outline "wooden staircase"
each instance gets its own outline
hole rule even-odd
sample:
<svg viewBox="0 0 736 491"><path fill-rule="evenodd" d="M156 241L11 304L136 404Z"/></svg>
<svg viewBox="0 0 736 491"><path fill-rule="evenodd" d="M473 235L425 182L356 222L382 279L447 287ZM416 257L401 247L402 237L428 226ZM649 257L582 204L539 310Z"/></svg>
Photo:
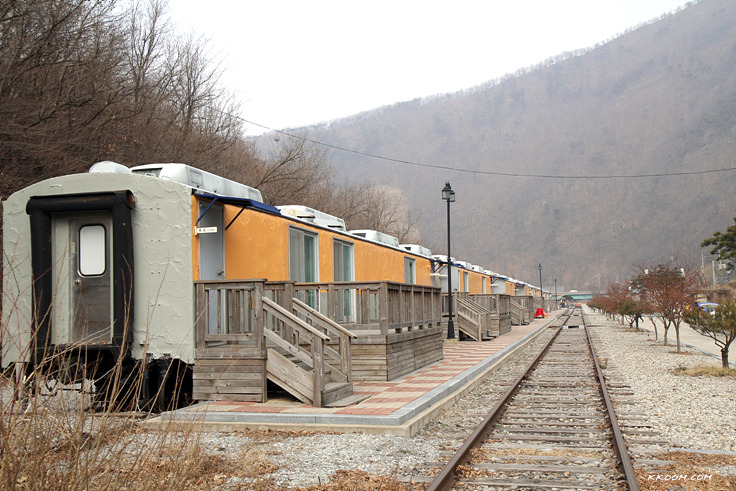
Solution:
<svg viewBox="0 0 736 491"><path fill-rule="evenodd" d="M291 296L281 296L279 304L266 296L264 279L243 281L195 281L197 296L197 311L195 363L193 369L193 393L196 400L211 400L267 402L267 380L271 380L303 402L319 407L353 405L367 397L353 395L351 347L355 334Z"/></svg>
<svg viewBox="0 0 736 491"><path fill-rule="evenodd" d="M490 340L499 334L492 332L492 322L493 312L472 301L467 299L459 298L456 303L457 308L458 328L468 336L477 341Z"/></svg>
<svg viewBox="0 0 736 491"><path fill-rule="evenodd" d="M511 305L512 323L515 325L525 325L530 323L528 309L512 299L510 303Z"/></svg>
<svg viewBox="0 0 736 491"><path fill-rule="evenodd" d="M354 396L351 372L350 344L355 335L343 327L297 299L291 298L292 307L291 311L264 296L263 302L266 319L264 333L268 347L267 351L266 368L267 378L304 403L319 407L337 407L356 403L365 398L364 396Z"/></svg>

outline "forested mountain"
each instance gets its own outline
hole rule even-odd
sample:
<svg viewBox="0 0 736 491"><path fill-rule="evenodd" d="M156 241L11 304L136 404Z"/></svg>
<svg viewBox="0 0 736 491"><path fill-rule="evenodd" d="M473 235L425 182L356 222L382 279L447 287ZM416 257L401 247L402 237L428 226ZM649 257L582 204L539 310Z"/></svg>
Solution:
<svg viewBox="0 0 736 491"><path fill-rule="evenodd" d="M371 177L402 191L418 214L422 242L438 253L446 253L446 205L441 199L441 188L448 179L458 196L452 207L453 256L538 285L538 263L542 264L545 289L552 277L567 288L596 289L625 276L634 263L645 263L675 256L699 266L702 252L699 242L729 225L736 209L736 171L706 172L736 167L736 5L730 0L703 0L664 18L634 29L609 42L582 52L568 54L497 81L458 93L401 103L305 130L310 137L335 146L420 164L403 163L332 149L329 158L341 173L354 177Z"/></svg>

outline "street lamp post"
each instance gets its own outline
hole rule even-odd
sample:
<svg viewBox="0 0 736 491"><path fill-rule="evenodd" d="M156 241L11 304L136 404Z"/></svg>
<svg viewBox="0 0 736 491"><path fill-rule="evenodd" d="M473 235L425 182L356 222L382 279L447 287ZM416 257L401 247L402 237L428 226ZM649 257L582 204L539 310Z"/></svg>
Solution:
<svg viewBox="0 0 736 491"><path fill-rule="evenodd" d="M557 293L557 281L555 277L554 281L555 293L555 309L557 309L558 302Z"/></svg>
<svg viewBox="0 0 736 491"><path fill-rule="evenodd" d="M542 267L541 262L538 267L539 271L540 283L540 298L543 298L543 293L542 274Z"/></svg>
<svg viewBox="0 0 736 491"><path fill-rule="evenodd" d="M455 201L455 193L451 188L449 181L447 181L442 191L442 199L447 202L447 239L448 243L447 250L447 274L448 296L448 326L447 339L455 339L455 334L453 316L452 282L451 257L451 238L450 215L450 203Z"/></svg>

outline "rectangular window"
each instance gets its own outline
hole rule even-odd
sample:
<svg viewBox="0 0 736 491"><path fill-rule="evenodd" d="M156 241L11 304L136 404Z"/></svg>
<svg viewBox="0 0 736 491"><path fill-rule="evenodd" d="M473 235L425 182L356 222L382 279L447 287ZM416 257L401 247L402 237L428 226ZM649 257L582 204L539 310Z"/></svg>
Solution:
<svg viewBox="0 0 736 491"><path fill-rule="evenodd" d="M404 282L408 284L416 284L416 264L414 258L404 257Z"/></svg>
<svg viewBox="0 0 736 491"><path fill-rule="evenodd" d="M333 279L335 282L354 281L354 270L353 247L350 243L334 240L333 245ZM355 297L354 289L341 289L337 291L337 311L335 314L338 322L345 323L354 322L353 317Z"/></svg>
<svg viewBox="0 0 736 491"><path fill-rule="evenodd" d="M289 279L298 282L313 282L317 281L318 275L317 267L318 259L317 235L300 229L291 228L289 232Z"/></svg>
<svg viewBox="0 0 736 491"><path fill-rule="evenodd" d="M352 244L336 240L333 242L333 281L354 281L353 269L353 248Z"/></svg>
<svg viewBox="0 0 736 491"><path fill-rule="evenodd" d="M487 292L487 279L486 277L482 277L482 294L486 294Z"/></svg>
<svg viewBox="0 0 736 491"><path fill-rule="evenodd" d="M469 275L467 272L463 272L463 292L469 292Z"/></svg>
<svg viewBox="0 0 736 491"><path fill-rule="evenodd" d="M301 283L309 283L316 282L318 278L318 236L314 234L301 229L294 228L290 228L289 233L289 280ZM318 290L305 290L298 297L312 308L318 309Z"/></svg>
<svg viewBox="0 0 736 491"><path fill-rule="evenodd" d="M79 229L79 273L83 276L99 276L104 274L106 269L106 231L104 225L85 225Z"/></svg>

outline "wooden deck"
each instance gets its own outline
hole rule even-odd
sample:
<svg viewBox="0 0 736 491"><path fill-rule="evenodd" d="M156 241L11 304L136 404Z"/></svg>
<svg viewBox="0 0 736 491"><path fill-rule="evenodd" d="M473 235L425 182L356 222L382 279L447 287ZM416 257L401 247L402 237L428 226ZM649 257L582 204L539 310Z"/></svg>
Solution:
<svg viewBox="0 0 736 491"><path fill-rule="evenodd" d="M441 360L445 335L442 321L443 299L439 288L390 282L342 282L320 283L268 282L264 280L194 282L197 292L197 319L194 373L194 397L199 400L224 400L248 402L265 402L267 381L275 382L303 402L319 407L338 405L352 396L352 381L391 381ZM512 297L502 294L466 295L453 295L460 331L479 341L486 341L509 332L516 317L523 325L531 322L536 305L533 297Z"/></svg>
<svg viewBox="0 0 736 491"><path fill-rule="evenodd" d="M390 282L358 282L302 283L281 282L266 284L275 298L297 298L305 302L311 302L311 307L338 322L357 336L352 341L352 380L369 381L390 381L442 359L441 297L439 288Z"/></svg>
<svg viewBox="0 0 736 491"><path fill-rule="evenodd" d="M262 306L263 282L227 282L201 281L195 283L197 298L196 350L193 371L193 397L197 400L216 400L266 402L266 349L263 331L263 311Z"/></svg>
<svg viewBox="0 0 736 491"><path fill-rule="evenodd" d="M471 294L460 292L453 294L453 310L456 314L458 328L467 335L476 340L481 341L489 340L511 331L514 315L512 297L506 294ZM443 314L447 315L447 294L443 292ZM528 316L523 319L528 322Z"/></svg>
<svg viewBox="0 0 736 491"><path fill-rule="evenodd" d="M327 406L352 395L352 386L350 368L350 339L356 337L347 330L295 299L286 308L267 297L264 279L238 282L210 281L196 282L197 296L197 344L193 374L195 399L265 402L267 379L275 382L300 400L318 407Z"/></svg>
<svg viewBox="0 0 736 491"><path fill-rule="evenodd" d="M352 396L352 380L377 381L392 380L442 359L442 339L440 293L437 288L388 282L359 283L343 282L322 284L285 282L267 283L263 280L195 282L197 293L197 345L194 368L195 399L266 402L266 380L276 383L300 400L318 407L340 404Z"/></svg>

